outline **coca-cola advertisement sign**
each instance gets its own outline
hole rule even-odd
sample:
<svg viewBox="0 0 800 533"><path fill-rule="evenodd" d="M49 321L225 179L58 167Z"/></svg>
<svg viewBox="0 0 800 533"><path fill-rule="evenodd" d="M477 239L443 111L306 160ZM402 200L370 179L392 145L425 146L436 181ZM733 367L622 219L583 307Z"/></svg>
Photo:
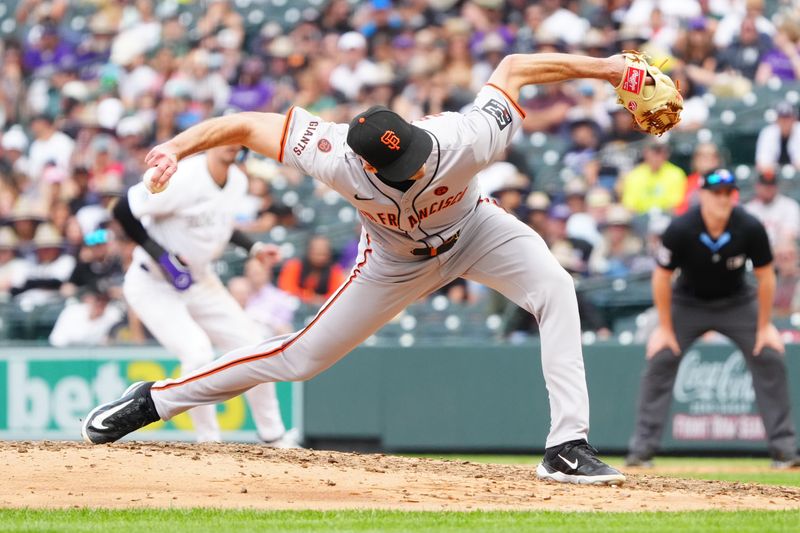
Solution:
<svg viewBox="0 0 800 533"><path fill-rule="evenodd" d="M672 418L672 437L677 440L761 440L765 438L763 423L757 411L751 375L740 351L731 352L725 359L703 360L700 350L693 350L686 353L679 369L673 389L674 399L677 405Z"/></svg>

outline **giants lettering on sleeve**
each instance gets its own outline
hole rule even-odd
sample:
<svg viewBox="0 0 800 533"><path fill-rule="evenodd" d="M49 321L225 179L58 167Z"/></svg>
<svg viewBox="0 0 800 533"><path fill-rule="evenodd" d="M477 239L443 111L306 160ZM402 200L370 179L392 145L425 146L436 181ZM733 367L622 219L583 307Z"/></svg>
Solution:
<svg viewBox="0 0 800 533"><path fill-rule="evenodd" d="M293 148L293 153L299 158L310 142L313 135L319 124L317 121L310 121L303 135L296 144Z"/></svg>

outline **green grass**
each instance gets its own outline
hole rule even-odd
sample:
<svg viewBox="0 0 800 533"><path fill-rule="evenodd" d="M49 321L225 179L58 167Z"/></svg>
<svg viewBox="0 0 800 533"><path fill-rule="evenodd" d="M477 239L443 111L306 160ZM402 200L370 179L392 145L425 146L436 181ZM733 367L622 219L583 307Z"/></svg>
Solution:
<svg viewBox="0 0 800 533"><path fill-rule="evenodd" d="M438 532L514 532L518 531L567 532L700 532L705 533L754 532L792 532L800 530L800 511L746 511L734 512L704 511L700 512L564 513L550 511L530 512L480 512L321 511L270 511L202 509L188 510L152 510L142 509L120 510L0 510L0 532L145 532L149 533L216 532L303 532L307 531L362 532L378 531L401 532L411 531ZM744 458L671 458L657 458L656 464L666 468L693 467L725 470L769 467L769 460ZM800 486L800 470L757 473L677 473L673 476ZM537 456L458 455L426 455L431 458L507 464L533 464L539 460ZM622 458L610 458L609 462L617 466L622 465Z"/></svg>
<svg viewBox="0 0 800 533"><path fill-rule="evenodd" d="M712 472L692 472L684 471L672 473L658 471L657 475L670 477L730 481L800 487L800 469L782 470L769 470L770 460L765 458L705 458L683 457L656 457L654 461L656 467L675 468L687 468L694 467L717 470ZM534 455L417 455L417 457L424 457L434 459L466 461L496 464L537 464L542 457ZM623 458L603 457L609 464L618 468L622 468L624 463ZM728 472L724 470L733 470L738 467L749 469L754 467L763 468L768 472ZM648 470L636 470L637 473L647 474Z"/></svg>
<svg viewBox="0 0 800 533"><path fill-rule="evenodd" d="M560 531L596 533L600 531L629 532L700 532L707 533L796 531L800 520L800 511L644 513L492 512L447 513L379 511L345 511L329 512L307 511L281 511L267 512L222 510L134 510L112 511L72 510L63 511L0 510L0 530L7 532L80 532L137 531L178 533L185 532L228 532L269 531L292 532L318 531L355 532L383 531L468 532Z"/></svg>

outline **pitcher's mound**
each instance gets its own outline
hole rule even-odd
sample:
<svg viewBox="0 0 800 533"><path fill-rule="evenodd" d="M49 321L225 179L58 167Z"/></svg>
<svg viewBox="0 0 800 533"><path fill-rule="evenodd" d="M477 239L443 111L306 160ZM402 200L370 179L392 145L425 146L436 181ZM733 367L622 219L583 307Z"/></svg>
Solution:
<svg viewBox="0 0 800 533"><path fill-rule="evenodd" d="M704 481L631 474L622 488L566 485L535 480L534 465L516 466L305 450L274 450L256 445L163 443L123 443L93 446L71 442L0 442L0 464L4 465L4 481L0 486L0 507L63 508L202 507L268 509L530 510L587 511L660 511L800 508L800 488L713 481Z"/></svg>

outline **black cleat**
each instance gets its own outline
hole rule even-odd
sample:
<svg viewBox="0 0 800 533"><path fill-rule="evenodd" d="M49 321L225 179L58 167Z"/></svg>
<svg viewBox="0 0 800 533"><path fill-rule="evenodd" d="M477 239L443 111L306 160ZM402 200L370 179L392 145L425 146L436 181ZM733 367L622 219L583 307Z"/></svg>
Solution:
<svg viewBox="0 0 800 533"><path fill-rule="evenodd" d="M612 485L621 485L625 480L625 476L618 471L599 460L596 456L598 452L584 440L575 440L547 449L541 463L537 467L536 472L537 478L553 480L564 483Z"/></svg>
<svg viewBox="0 0 800 533"><path fill-rule="evenodd" d="M84 420L81 431L83 438L87 443L100 444L114 442L128 434L160 419L149 391L154 382L136 382L129 387L119 399L101 405L92 410Z"/></svg>

